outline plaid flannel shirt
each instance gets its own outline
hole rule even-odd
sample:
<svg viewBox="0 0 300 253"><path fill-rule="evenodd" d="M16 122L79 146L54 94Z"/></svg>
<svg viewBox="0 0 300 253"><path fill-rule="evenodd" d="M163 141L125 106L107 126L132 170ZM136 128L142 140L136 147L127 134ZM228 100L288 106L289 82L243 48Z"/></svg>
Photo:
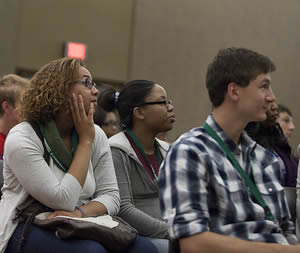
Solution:
<svg viewBox="0 0 300 253"><path fill-rule="evenodd" d="M249 138L245 132L242 133L239 146L229 139L210 114L206 122L215 130L236 156L241 157L243 162L241 166L254 181L263 198L275 217L276 221L267 220L264 210L257 202L251 193L248 187L217 142L211 137L203 127L193 129L180 137L171 147L161 167L159 179L160 199L163 218L167 220L171 237L176 238L188 237L198 233L208 231L252 241L272 242L285 244L297 242L294 232L294 225L290 220L290 216L283 188L280 183L281 175L279 162L272 153L268 151Z"/></svg>

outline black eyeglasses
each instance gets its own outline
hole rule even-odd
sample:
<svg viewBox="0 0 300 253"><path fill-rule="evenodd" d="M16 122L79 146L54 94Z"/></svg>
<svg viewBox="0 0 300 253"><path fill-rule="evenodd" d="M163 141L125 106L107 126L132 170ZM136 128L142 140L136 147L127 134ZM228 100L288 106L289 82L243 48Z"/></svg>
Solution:
<svg viewBox="0 0 300 253"><path fill-rule="evenodd" d="M92 89L94 87L96 87L96 83L91 80L87 79L82 80L76 81L75 80L75 84L76 82L84 84L87 88Z"/></svg>
<svg viewBox="0 0 300 253"><path fill-rule="evenodd" d="M150 105L159 104L163 104L167 107L168 105L172 105L172 101L168 99L168 100L159 101L147 102L141 104L135 105L140 107L141 106Z"/></svg>

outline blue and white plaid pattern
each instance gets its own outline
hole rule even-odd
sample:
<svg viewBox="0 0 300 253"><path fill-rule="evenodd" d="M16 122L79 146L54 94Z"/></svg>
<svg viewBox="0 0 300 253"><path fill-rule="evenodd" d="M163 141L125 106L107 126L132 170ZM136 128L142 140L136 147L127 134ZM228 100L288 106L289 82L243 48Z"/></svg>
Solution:
<svg viewBox="0 0 300 253"><path fill-rule="evenodd" d="M242 151L243 162L242 167L255 182L265 201L276 218L276 223L266 219L264 210L255 200L245 183L231 163L226 154L215 140L209 136L206 130L202 128L195 128L180 137L171 147L161 167L159 181L161 204L163 218L167 220L171 237L176 238L187 237L201 232L208 231L254 241L274 242L284 244L297 239L294 235L294 224L289 221L289 212L283 189L280 183L280 167L279 163L272 153L266 150L249 138L244 131L241 136L241 149L231 140L227 136L217 124L210 114L206 122L213 128L229 147L232 152L238 156Z"/></svg>

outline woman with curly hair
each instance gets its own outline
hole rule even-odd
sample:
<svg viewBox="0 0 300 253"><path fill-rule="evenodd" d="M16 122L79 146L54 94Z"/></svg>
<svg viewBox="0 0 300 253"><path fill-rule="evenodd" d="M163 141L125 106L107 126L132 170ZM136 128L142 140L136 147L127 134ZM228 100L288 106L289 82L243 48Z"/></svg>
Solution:
<svg viewBox="0 0 300 253"><path fill-rule="evenodd" d="M10 253L20 251L19 243L23 235L24 222L16 222L16 208L26 201L29 196L55 211L48 214L48 219L63 215L77 218L104 215L104 214L115 215L119 212L119 192L108 142L103 131L93 123L94 108L98 93L90 73L82 61L78 59L63 58L51 62L40 69L32 78L28 88L24 93L21 100L21 114L25 121L14 127L10 132L6 140L4 168L4 183L0 205L0 252ZM53 230L49 230L30 224L21 249L23 253L32 252L85 252L100 253L107 251L99 242L89 240L72 239L66 240L58 239ZM148 246L148 252L155 252L155 247L149 242L139 236L135 242L126 252L138 252L144 249L144 245ZM44 145L33 128L33 123L38 126L43 137ZM44 158L44 151L49 153L49 163Z"/></svg>

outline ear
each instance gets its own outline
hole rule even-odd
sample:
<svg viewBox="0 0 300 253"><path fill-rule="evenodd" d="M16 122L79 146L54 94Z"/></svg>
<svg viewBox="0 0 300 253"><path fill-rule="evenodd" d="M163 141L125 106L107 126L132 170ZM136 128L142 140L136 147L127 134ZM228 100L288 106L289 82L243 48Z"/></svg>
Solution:
<svg viewBox="0 0 300 253"><path fill-rule="evenodd" d="M11 107L12 107L7 101L3 101L1 105L2 109L4 113L9 112Z"/></svg>
<svg viewBox="0 0 300 253"><path fill-rule="evenodd" d="M133 117L139 119L139 120L143 120L144 118L143 110L139 107L135 107L133 110Z"/></svg>
<svg viewBox="0 0 300 253"><path fill-rule="evenodd" d="M239 94L240 96L239 89L240 88L236 83L232 82L228 84L227 91L228 96L231 100L235 101L239 99Z"/></svg>

